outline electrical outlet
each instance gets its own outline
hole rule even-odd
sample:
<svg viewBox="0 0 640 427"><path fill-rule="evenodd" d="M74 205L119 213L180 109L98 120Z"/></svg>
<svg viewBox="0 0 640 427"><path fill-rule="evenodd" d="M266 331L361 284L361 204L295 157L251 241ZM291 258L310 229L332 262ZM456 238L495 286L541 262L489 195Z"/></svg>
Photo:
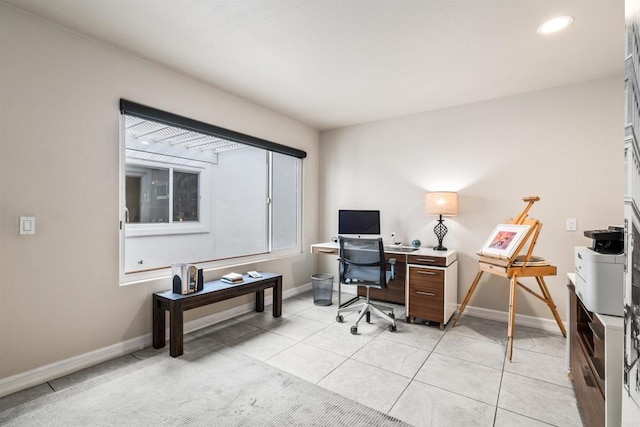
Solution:
<svg viewBox="0 0 640 427"><path fill-rule="evenodd" d="M577 229L577 220L574 218L569 218L567 219L566 220L566 231L576 231Z"/></svg>

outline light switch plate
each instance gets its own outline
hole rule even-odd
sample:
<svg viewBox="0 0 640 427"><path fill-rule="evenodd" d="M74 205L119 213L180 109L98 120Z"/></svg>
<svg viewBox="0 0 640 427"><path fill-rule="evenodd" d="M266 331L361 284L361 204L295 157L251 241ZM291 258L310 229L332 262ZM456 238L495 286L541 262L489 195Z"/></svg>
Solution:
<svg viewBox="0 0 640 427"><path fill-rule="evenodd" d="M566 231L576 231L577 229L577 220L574 218L568 218L566 221Z"/></svg>
<svg viewBox="0 0 640 427"><path fill-rule="evenodd" d="M31 235L35 234L35 217L20 217L20 235Z"/></svg>

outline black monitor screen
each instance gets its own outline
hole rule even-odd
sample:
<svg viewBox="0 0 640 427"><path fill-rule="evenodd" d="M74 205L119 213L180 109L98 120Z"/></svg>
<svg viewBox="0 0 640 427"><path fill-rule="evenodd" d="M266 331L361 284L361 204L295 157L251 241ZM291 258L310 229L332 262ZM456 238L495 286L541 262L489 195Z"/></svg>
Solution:
<svg viewBox="0 0 640 427"><path fill-rule="evenodd" d="M338 227L338 234L363 235L373 235L380 234L380 210L339 210Z"/></svg>

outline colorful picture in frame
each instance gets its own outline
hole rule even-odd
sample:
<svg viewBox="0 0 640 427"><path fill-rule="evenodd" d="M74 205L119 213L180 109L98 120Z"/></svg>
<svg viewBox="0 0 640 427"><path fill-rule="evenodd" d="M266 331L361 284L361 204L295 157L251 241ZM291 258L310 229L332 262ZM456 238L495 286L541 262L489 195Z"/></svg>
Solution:
<svg viewBox="0 0 640 427"><path fill-rule="evenodd" d="M498 224L489 237L479 252L480 255L494 256L502 258L511 258L531 227L528 225Z"/></svg>

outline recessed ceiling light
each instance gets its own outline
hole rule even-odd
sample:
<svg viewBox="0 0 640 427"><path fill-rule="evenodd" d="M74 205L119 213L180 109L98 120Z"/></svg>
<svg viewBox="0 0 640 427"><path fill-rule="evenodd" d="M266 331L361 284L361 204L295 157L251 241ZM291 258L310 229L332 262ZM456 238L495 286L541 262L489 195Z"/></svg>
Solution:
<svg viewBox="0 0 640 427"><path fill-rule="evenodd" d="M562 16L556 17L546 21L539 26L537 30L538 34L548 34L560 31L564 29L570 25L573 21L573 16Z"/></svg>

